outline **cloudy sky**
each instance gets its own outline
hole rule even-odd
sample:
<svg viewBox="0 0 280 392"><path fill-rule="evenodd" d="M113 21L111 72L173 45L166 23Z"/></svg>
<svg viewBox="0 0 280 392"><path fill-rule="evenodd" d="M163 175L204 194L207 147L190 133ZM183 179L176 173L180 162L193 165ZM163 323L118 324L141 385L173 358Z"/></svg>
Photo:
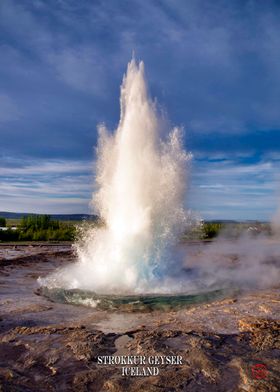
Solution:
<svg viewBox="0 0 280 392"><path fill-rule="evenodd" d="M170 124L185 127L185 148L193 153L192 171L188 205L206 218L251 219L270 219L279 203L280 185L280 5L279 1L160 0L0 0L0 210L48 213L88 213L94 173L94 148L97 138L96 125L104 121L112 131L117 126L119 115L119 86L133 51L136 58L144 60L150 92L168 114Z"/></svg>

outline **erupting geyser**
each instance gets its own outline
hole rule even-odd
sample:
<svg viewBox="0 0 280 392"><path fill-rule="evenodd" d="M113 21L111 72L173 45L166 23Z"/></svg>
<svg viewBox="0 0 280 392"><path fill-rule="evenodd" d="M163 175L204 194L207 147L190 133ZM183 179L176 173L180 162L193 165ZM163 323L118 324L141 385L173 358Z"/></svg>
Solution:
<svg viewBox="0 0 280 392"><path fill-rule="evenodd" d="M146 293L182 291L179 281L173 279L181 267L174 250L179 235L188 223L187 214L184 206L186 195L187 165L190 155L183 150L180 135L180 130L176 127L165 139L161 129L161 120L157 113L155 105L149 98L144 75L144 66L142 62L138 65L133 58L129 65L121 87L121 111L119 124L115 134L110 134L103 125L99 129L99 142L97 150L97 165L96 186L97 192L93 194L92 204L98 214L105 221L104 227L98 229L90 228L84 232L82 240L76 244L78 262L61 270L44 280L43 284L49 287L77 288L103 294L122 293Z"/></svg>

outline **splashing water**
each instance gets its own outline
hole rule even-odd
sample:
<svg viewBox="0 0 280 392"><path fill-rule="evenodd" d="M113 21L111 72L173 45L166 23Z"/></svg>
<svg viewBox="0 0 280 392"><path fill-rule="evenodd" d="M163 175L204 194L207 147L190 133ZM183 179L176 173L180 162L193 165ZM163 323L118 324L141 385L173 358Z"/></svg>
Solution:
<svg viewBox="0 0 280 392"><path fill-rule="evenodd" d="M182 291L181 285L173 278L181 267L174 249L179 235L188 223L188 215L184 207L186 195L187 166L190 156L182 148L180 129L174 128L166 138L162 139L161 120L157 113L155 105L148 96L144 73L144 65L142 61L138 66L134 59L129 64L121 88L121 110L119 126L114 134L109 133L104 126L99 127L99 142L97 150L97 161L96 192L93 196L92 202L98 214L106 222L103 228L89 228L84 232L82 240L75 244L78 256L78 262L59 271L42 281L49 287L61 287L75 289L91 290L98 293L107 294L117 293L166 292Z"/></svg>

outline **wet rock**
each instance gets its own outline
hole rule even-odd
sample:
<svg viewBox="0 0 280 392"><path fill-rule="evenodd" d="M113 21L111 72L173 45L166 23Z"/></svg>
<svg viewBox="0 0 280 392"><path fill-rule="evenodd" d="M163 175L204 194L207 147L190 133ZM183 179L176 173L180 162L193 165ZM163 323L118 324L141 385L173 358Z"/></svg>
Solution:
<svg viewBox="0 0 280 392"><path fill-rule="evenodd" d="M263 319L259 319L249 318L251 319L239 320L239 327L241 331L248 331L250 334L250 343L255 347L260 350L271 348L280 349L280 320Z"/></svg>

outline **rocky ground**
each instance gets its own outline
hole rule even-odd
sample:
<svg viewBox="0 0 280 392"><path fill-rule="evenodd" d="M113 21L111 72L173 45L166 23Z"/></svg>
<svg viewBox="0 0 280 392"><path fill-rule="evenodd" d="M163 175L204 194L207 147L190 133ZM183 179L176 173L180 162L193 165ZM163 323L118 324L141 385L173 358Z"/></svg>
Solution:
<svg viewBox="0 0 280 392"><path fill-rule="evenodd" d="M242 293L237 296L206 304L195 305L178 311L139 313L108 312L85 307L53 303L43 297L36 295L37 277L45 275L60 265L73 260L73 255L70 247L56 247L52 248L41 246L41 249L24 249L15 256L6 258L2 248L0 264L0 391L36 392L47 391L95 391L99 392L112 391L164 391L267 392L280 390L280 324L279 320L280 300L280 293L277 288L255 292ZM159 367L159 375L146 377L122 377L121 366L98 364L97 357L105 355L182 356L182 365L172 365L166 364Z"/></svg>

